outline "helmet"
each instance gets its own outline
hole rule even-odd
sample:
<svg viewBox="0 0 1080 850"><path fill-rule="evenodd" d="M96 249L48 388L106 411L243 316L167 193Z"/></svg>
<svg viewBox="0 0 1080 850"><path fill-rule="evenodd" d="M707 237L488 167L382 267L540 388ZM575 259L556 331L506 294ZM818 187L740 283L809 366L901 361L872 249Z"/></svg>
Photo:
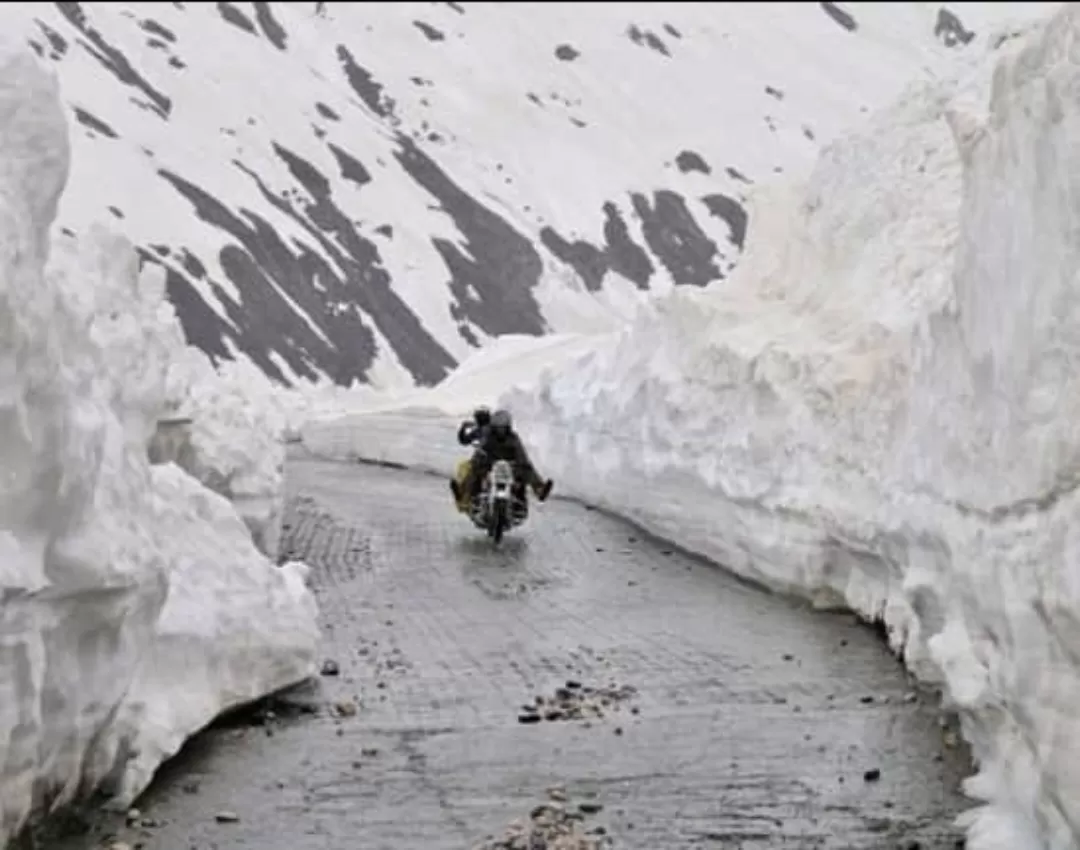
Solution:
<svg viewBox="0 0 1080 850"><path fill-rule="evenodd" d="M493 431L503 436L510 431L512 427L512 420L511 415L507 409L498 409L492 414L490 423Z"/></svg>
<svg viewBox="0 0 1080 850"><path fill-rule="evenodd" d="M473 414L475 422L480 426L485 426L489 424L492 417L490 409L486 406L481 406L475 409L474 414Z"/></svg>

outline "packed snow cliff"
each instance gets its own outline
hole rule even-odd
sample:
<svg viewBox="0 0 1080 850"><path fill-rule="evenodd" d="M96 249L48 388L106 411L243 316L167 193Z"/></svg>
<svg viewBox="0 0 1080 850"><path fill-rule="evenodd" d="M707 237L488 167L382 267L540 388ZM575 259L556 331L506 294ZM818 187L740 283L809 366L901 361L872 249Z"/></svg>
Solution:
<svg viewBox="0 0 1080 850"><path fill-rule="evenodd" d="M247 528L231 504L173 464L150 466L147 448L169 395L187 392L176 380L181 334L158 273L139 276L137 256L129 242L93 228L76 239L49 236L69 169L68 131L56 84L24 45L0 47L0 471L0 766L0 846L22 826L29 815L100 786L127 802L145 786L159 763L222 710L310 675L317 636L314 605L299 565L274 566L255 547Z"/></svg>
<svg viewBox="0 0 1080 850"><path fill-rule="evenodd" d="M303 436L315 450L417 463L449 473L458 454L447 415L494 398L499 384L518 386L500 399L511 406L537 461L562 491L614 509L744 575L827 604L841 603L887 625L892 645L922 679L941 684L973 747L979 770L966 787L982 804L966 817L973 850L1076 850L1080 845L1080 497L1080 280L1080 148L1079 6L1070 5L1025 34L995 40L990 57L949 82L919 85L860 133L827 147L806 183L759 193L750 211L757 224L739 268L724 285L704 292L677 293L646 309L631 329L581 340L544 370L505 370L495 361L460 378L455 392L407 398L408 409L310 425ZM542 511L535 512L535 534L544 534Z"/></svg>

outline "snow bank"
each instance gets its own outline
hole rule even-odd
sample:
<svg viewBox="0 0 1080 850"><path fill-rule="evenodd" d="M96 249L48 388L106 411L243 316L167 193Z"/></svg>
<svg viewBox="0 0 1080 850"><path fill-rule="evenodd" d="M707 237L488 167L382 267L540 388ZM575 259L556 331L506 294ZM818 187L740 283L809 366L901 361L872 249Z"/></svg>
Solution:
<svg viewBox="0 0 1080 850"><path fill-rule="evenodd" d="M209 489L227 498L240 514L260 551L273 560L278 557L284 502L285 443L295 438L302 423L312 417L371 403L378 393L369 387L343 388L329 383L287 389L272 383L247 360L224 361L215 367L199 350L186 346L172 312L163 332L171 338L171 352L165 413L153 442L152 456L173 461Z"/></svg>
<svg viewBox="0 0 1080 850"><path fill-rule="evenodd" d="M561 490L607 506L747 576L830 605L840 603L887 624L892 645L922 679L943 684L946 702L958 711L980 768L966 789L983 804L965 817L973 850L1076 849L1080 843L1080 574L1075 565L1080 541L1080 437L1078 433L1080 334L1078 209L1080 199L1080 69L1073 57L1080 38L1080 9L1072 4L1020 37L997 42L995 55L950 82L919 86L861 133L827 148L806 185L775 189L755 202L753 240L735 275L717 292L667 297L625 333L608 335L537 383L505 394L534 453ZM315 451L406 461L448 472L457 455L447 415L433 409L425 420L403 411L309 426L304 439Z"/></svg>
<svg viewBox="0 0 1080 850"><path fill-rule="evenodd" d="M0 47L0 465L0 713L0 845L34 814L102 785L126 803L145 786L158 764L223 709L311 675L316 643L315 609L298 564L278 569L260 555L231 506L172 466L150 466L146 452L164 403L176 321L156 273L139 277L132 245L99 230L78 241L59 238L50 251L49 231L68 172L68 136L55 82L19 44Z"/></svg>
<svg viewBox="0 0 1080 850"><path fill-rule="evenodd" d="M182 345L177 347L169 375L171 391L166 407L170 420L186 421L180 446L172 457L179 466L205 486L230 500L245 522L258 548L271 559L277 558L280 537L284 487L284 421L264 376L247 374L255 368L246 362L228 361L216 369L202 353Z"/></svg>

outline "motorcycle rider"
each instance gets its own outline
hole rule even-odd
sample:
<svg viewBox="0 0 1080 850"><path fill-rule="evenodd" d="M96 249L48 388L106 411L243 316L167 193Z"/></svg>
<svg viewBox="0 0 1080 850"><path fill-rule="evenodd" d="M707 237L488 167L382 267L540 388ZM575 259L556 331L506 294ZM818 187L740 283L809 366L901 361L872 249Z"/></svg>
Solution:
<svg viewBox="0 0 1080 850"><path fill-rule="evenodd" d="M480 406L474 411L472 421L463 421L459 428L457 436L459 443L463 446L467 446L474 442L482 444L491 420L491 410L485 406Z"/></svg>
<svg viewBox="0 0 1080 850"><path fill-rule="evenodd" d="M547 499L553 487L553 480L540 478L520 438L512 426L512 418L508 410L500 409L493 413L485 429L480 432L480 440L463 481L452 480L450 485L456 499L461 504L463 494L469 503L478 495L485 477L495 461L501 459L507 460L514 466L516 476L528 483L541 503ZM459 441L466 427L469 423L464 423L459 432Z"/></svg>
<svg viewBox="0 0 1080 850"><path fill-rule="evenodd" d="M490 409L484 405L475 409L472 419L463 421L458 429L457 438L460 445L465 446L472 444L481 445L485 439L490 425L491 415ZM457 508L461 512L468 512L469 503L462 501L461 496L464 491L463 485L467 478L472 461L470 457L458 463L454 478L450 482L450 486Z"/></svg>

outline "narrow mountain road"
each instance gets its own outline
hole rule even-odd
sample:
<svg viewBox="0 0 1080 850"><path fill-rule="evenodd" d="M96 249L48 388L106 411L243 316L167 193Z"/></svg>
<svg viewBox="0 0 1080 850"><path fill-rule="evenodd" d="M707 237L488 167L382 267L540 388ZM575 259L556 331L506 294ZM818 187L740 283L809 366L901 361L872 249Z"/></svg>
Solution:
<svg viewBox="0 0 1080 850"><path fill-rule="evenodd" d="M581 816L581 825L611 847L650 850L690 848L953 848L958 835L950 820L964 804L956 792L961 756L945 747L936 709L910 691L904 672L872 633L848 616L814 613L743 585L714 568L662 546L615 519L558 500L535 508L530 524L509 536L498 551L453 512L445 484L431 476L302 458L295 451L289 466L290 506L285 544L293 557L307 559L322 609L326 656L337 666L305 695L201 736L163 773L142 802L140 820L57 845L57 850L81 850L117 840L149 850L303 850L467 850L479 846L544 850L548 843L482 843L548 800ZM296 712L307 699L315 713Z"/></svg>

